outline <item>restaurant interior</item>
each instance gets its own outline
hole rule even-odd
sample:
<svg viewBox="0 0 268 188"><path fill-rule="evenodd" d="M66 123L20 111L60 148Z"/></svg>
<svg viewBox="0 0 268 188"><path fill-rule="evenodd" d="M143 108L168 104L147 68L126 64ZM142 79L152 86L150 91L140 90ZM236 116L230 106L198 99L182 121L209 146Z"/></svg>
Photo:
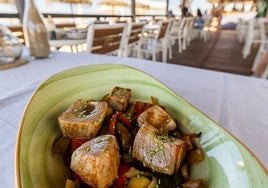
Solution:
<svg viewBox="0 0 268 188"><path fill-rule="evenodd" d="M144 96L150 95L153 105L158 105L179 117L179 124L186 126L188 131L199 131L199 143L205 152L207 168L187 178L183 174L179 183L175 187L215 187L257 187L266 188L268 184L268 137L268 115L267 111L268 101L268 0L262 0L53 0L0 0L0 134L5 143L0 145L2 163L0 163L0 180L5 188L14 187L54 187L79 188L76 182L60 173L62 169L61 164L53 164L59 158L50 150L60 129L49 129L47 123L54 126L60 111L67 107L78 97L89 97L85 92L89 91L90 97L100 97L101 91L111 90L112 86L132 87L141 90L132 92L135 99L145 100ZM161 178L154 180L154 167L150 175L137 172L136 177L145 177L151 181L144 187L174 187L171 180L166 184L160 182ZM119 173L108 186L118 187ZM131 187L132 177L124 181L124 187ZM52 136L39 130L43 128L51 132ZM103 187L97 184L87 183L93 187ZM203 181L192 177L204 177Z"/></svg>

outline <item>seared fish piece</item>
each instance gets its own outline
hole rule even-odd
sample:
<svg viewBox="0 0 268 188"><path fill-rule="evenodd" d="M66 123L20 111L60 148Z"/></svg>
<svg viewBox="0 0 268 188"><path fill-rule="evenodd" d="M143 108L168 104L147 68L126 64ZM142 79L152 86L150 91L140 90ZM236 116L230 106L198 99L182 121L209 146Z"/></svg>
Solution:
<svg viewBox="0 0 268 188"><path fill-rule="evenodd" d="M138 121L139 125L148 124L152 125L158 129L161 129L161 131L166 132L167 132L176 128L176 124L175 122L169 114L159 106L158 105L154 105L146 110L142 113L140 115L137 120L137 123Z"/></svg>
<svg viewBox="0 0 268 188"><path fill-rule="evenodd" d="M140 128L134 140L132 156L142 162L145 167L149 167L154 171L170 175L176 173L179 168L185 156L186 152L186 145L185 141L168 136L167 133L158 136L158 130L152 125L147 124L143 124Z"/></svg>
<svg viewBox="0 0 268 188"><path fill-rule="evenodd" d="M107 102L102 101L102 102L91 101L87 100L83 100L79 99L72 105L61 115L58 117L58 121L62 132L64 136L68 136L71 138L81 138L90 139L94 138L97 134L100 128L105 117L108 105Z"/></svg>
<svg viewBox="0 0 268 188"><path fill-rule="evenodd" d="M120 159L119 148L115 136L111 135L102 135L90 140L83 144L72 154L71 161L71 166L70 164L71 169L79 175L84 182L93 187L100 188L106 188L112 185L115 179L117 178Z"/></svg>
<svg viewBox="0 0 268 188"><path fill-rule="evenodd" d="M131 90L126 88L116 87L115 87L110 94L108 99L108 103L110 107L118 111L125 111L128 106L130 100L131 94Z"/></svg>

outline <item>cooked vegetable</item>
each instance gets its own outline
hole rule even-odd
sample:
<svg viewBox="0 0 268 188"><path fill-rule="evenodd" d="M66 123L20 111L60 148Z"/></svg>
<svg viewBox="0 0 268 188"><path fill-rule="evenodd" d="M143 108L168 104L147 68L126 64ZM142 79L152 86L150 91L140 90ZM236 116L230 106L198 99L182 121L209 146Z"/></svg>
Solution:
<svg viewBox="0 0 268 188"><path fill-rule="evenodd" d="M118 114L118 112L117 112L113 114L110 121L109 126L109 130L108 128L109 134L115 135L115 130Z"/></svg>
<svg viewBox="0 0 268 188"><path fill-rule="evenodd" d="M67 179L65 186L65 188L79 188L79 181L75 180L77 181L73 181L69 179Z"/></svg>
<svg viewBox="0 0 268 188"><path fill-rule="evenodd" d="M62 154L65 154L66 153L70 143L70 138L65 136L63 136L59 138L54 145L54 152Z"/></svg>
<svg viewBox="0 0 268 188"><path fill-rule="evenodd" d="M181 185L182 188L203 188L204 186L203 181L200 179L193 181L189 181Z"/></svg>
<svg viewBox="0 0 268 188"><path fill-rule="evenodd" d="M135 106L130 104L126 112L125 113L126 118L131 122L132 118L133 119L135 112Z"/></svg>
<svg viewBox="0 0 268 188"><path fill-rule="evenodd" d="M197 133L199 134L190 134L184 135L181 139L185 141L186 141L187 147L187 149L188 151L194 149L194 148L193 144L192 139L197 138L199 138L201 135L201 133Z"/></svg>
<svg viewBox="0 0 268 188"><path fill-rule="evenodd" d="M124 154L121 156L123 161L127 164L131 164L129 165L136 163L137 163L137 159L131 156L133 155L127 153L125 154Z"/></svg>
<svg viewBox="0 0 268 188"><path fill-rule="evenodd" d="M116 130L120 138L119 141L120 139L120 144L123 151L124 152L126 152L128 147L130 146L131 136L131 135L126 127L119 122L117 122L116 125Z"/></svg>
<svg viewBox="0 0 268 188"><path fill-rule="evenodd" d="M152 173L146 172L141 171L136 169L137 168L132 167L128 170L129 171L124 174L125 176L126 177L130 179L136 177L143 176L149 178L149 179L152 178Z"/></svg>
<svg viewBox="0 0 268 188"><path fill-rule="evenodd" d="M190 171L189 167L187 163L186 163L182 165L181 170L181 174L184 179L188 179L190 176Z"/></svg>
<svg viewBox="0 0 268 188"><path fill-rule="evenodd" d="M122 112L119 112L118 115L119 121L123 123L128 129L131 129L131 121L127 118L126 114L125 116Z"/></svg>
<svg viewBox="0 0 268 188"><path fill-rule="evenodd" d="M159 105L157 100L158 99L152 96L151 97L151 101L153 105Z"/></svg>
<svg viewBox="0 0 268 188"><path fill-rule="evenodd" d="M122 162L121 162L119 166L118 174L118 178L115 181L115 185L117 188L121 188L126 187L126 186L128 179L125 175L125 173L127 173L131 167L127 165Z"/></svg>
<svg viewBox="0 0 268 188"><path fill-rule="evenodd" d="M135 177L131 178L127 184L127 188L148 188L148 186L149 186L151 182L150 179L147 178L143 176L138 176L140 177Z"/></svg>
<svg viewBox="0 0 268 188"><path fill-rule="evenodd" d="M155 177L153 177L151 182L148 186L148 188L156 188L158 186L157 183L157 178Z"/></svg>
<svg viewBox="0 0 268 188"><path fill-rule="evenodd" d="M204 160L205 156L204 152L200 149L197 149L190 151L188 157L187 156L187 161L190 165L194 165L198 164Z"/></svg>
<svg viewBox="0 0 268 188"><path fill-rule="evenodd" d="M88 139L78 138L74 138L72 139L71 140L71 153L72 153L79 147L84 143L88 141Z"/></svg>
<svg viewBox="0 0 268 188"><path fill-rule="evenodd" d="M140 114L144 111L144 104L142 102L138 101L137 100L135 104L136 118L138 118Z"/></svg>

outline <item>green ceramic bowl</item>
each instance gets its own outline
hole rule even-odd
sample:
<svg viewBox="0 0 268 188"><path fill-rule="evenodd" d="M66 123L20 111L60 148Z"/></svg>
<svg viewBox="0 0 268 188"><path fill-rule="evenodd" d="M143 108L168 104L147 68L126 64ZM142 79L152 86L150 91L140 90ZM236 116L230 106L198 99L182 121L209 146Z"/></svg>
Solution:
<svg viewBox="0 0 268 188"><path fill-rule="evenodd" d="M207 156L206 161L194 170L195 176L203 178L207 178L207 185L212 188L229 187L237 188L256 187L261 188L267 187L268 183L267 171L265 169L248 149L232 136L213 121L160 82L147 74L131 67L115 64L104 64L81 67L72 69L56 74L44 82L35 92L28 104L24 112L21 122L17 139L15 164L16 178L16 187L33 188L64 187L67 174L66 168L60 155L53 153L52 148L53 141L60 135L60 131L57 121L57 116L64 111L78 98L87 99L99 99L105 94L109 92L116 86L126 87L132 89L132 100L140 100L149 101L151 96L157 97L160 104L164 105L173 117L182 122L185 131L192 132L202 132L200 143L205 151Z"/></svg>

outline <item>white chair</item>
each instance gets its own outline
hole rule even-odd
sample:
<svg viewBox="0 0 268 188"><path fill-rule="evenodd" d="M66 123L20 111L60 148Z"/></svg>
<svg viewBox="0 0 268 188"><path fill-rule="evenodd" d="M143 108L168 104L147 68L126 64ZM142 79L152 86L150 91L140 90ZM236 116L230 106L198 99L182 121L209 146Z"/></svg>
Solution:
<svg viewBox="0 0 268 188"><path fill-rule="evenodd" d="M245 40L247 29L247 24L248 24L246 20L244 20L241 18L239 18L238 21L236 28L236 32L237 38L239 43L243 43Z"/></svg>
<svg viewBox="0 0 268 188"><path fill-rule="evenodd" d="M197 35L196 30L194 27L194 17L186 17L186 26L185 24L186 28L185 26L186 34L186 45L189 46L191 41L196 38Z"/></svg>
<svg viewBox="0 0 268 188"><path fill-rule="evenodd" d="M200 31L200 38L203 39L204 42L206 43L210 38L210 31L211 33L210 29L212 20L212 18L208 18L204 20L204 26Z"/></svg>
<svg viewBox="0 0 268 188"><path fill-rule="evenodd" d="M143 30L145 24L144 22L140 22L138 23L130 23L127 28L127 34L125 42L124 52L123 56L126 57L134 51L138 52L136 53L138 54L139 52L137 51L141 48L138 47L140 38L141 38Z"/></svg>
<svg viewBox="0 0 268 188"><path fill-rule="evenodd" d="M66 34L66 31L73 29L77 29L77 27L75 23L73 22L69 23L58 23L53 25L55 25L56 33L61 32ZM80 51L84 51L83 50L82 44L72 44L72 42L69 43L71 44L67 44L65 45L69 46L72 53L76 52L77 54L79 51L79 46L81 45L82 50ZM61 46L61 43L58 41L53 41L51 42L56 49L58 48L58 49L64 46L65 46L64 43L65 42L64 40ZM50 21L53 23L53 20ZM48 20L49 22L49 19ZM57 45L54 45L55 44Z"/></svg>
<svg viewBox="0 0 268 188"><path fill-rule="evenodd" d="M88 25L87 38L87 52L91 53L104 54L112 54L116 53L118 57L123 57L124 50L126 37L126 32L127 24L116 24L112 25L106 24L100 24L94 25L96 24L92 23Z"/></svg>
<svg viewBox="0 0 268 188"><path fill-rule="evenodd" d="M144 52L145 56L152 55L152 60L155 61L156 61L156 54L160 52L162 52L162 62L167 62L167 57L168 41L169 43L168 36L169 33L168 33L170 26L171 21L159 21L158 24L158 30L153 33L155 34L151 35L144 35L144 32L140 40L138 45L139 49L138 50L138 57L140 58L144 58L143 54Z"/></svg>
<svg viewBox="0 0 268 188"><path fill-rule="evenodd" d="M182 18L178 21L174 21L170 32L168 38L169 36L169 54L169 58L172 58L171 47L171 46L175 44L175 41L179 42L178 43L178 52L181 53L183 49L184 51L186 48L187 33L186 24L186 18Z"/></svg>
<svg viewBox="0 0 268 188"><path fill-rule="evenodd" d="M247 34L245 39L245 43L242 52L243 58L247 58L250 54L251 52L251 48L253 44L260 44L262 41L260 33L260 28L258 23L258 19L260 18L255 18L248 21L248 23Z"/></svg>

